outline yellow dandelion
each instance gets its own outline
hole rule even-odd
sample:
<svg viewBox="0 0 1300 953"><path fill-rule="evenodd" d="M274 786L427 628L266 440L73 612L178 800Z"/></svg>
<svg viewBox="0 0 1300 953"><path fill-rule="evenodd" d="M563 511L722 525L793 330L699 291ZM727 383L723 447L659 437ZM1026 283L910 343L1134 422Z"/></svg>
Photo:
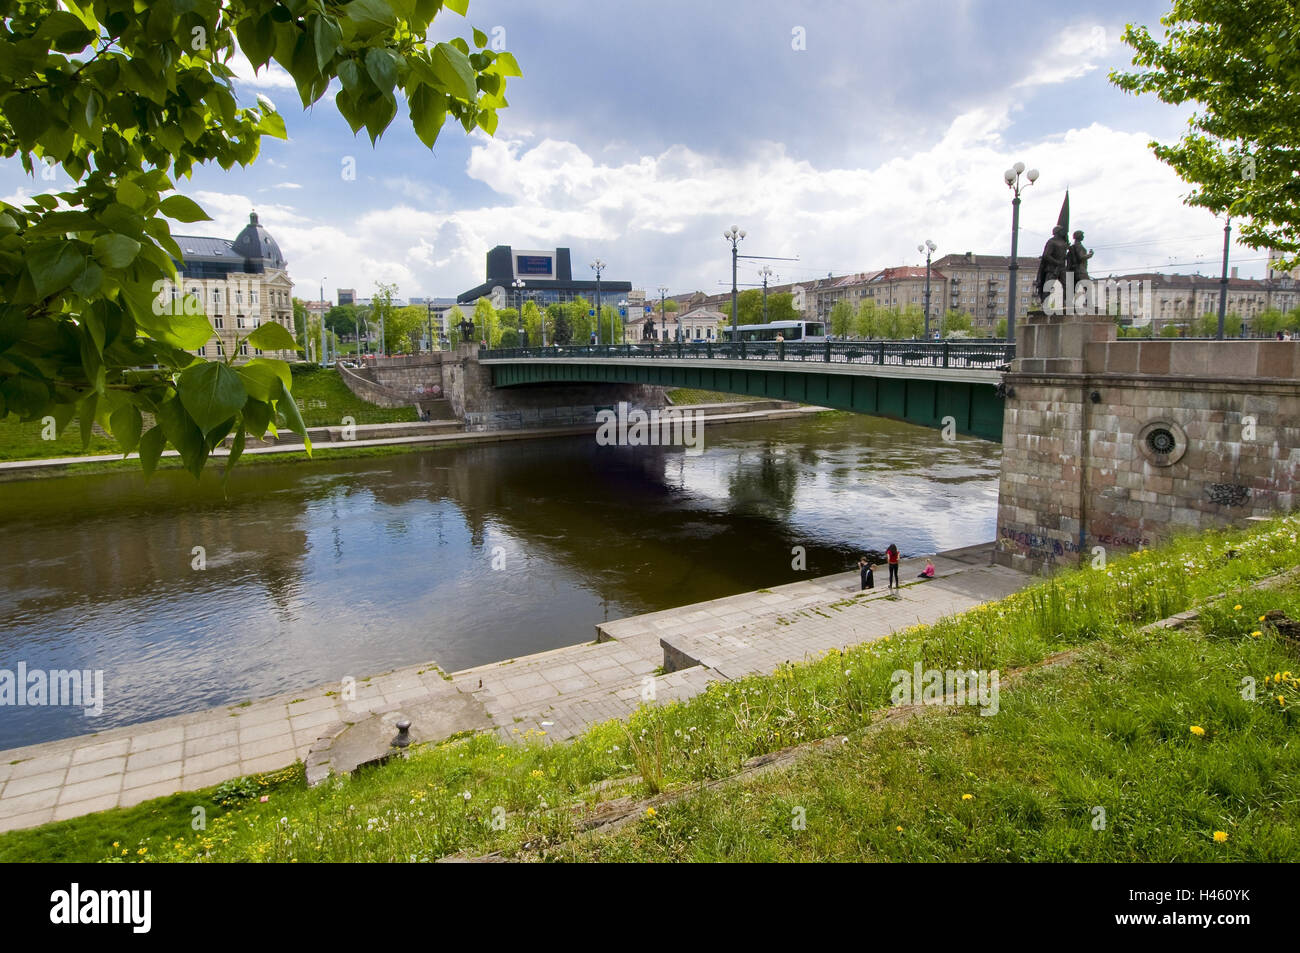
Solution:
<svg viewBox="0 0 1300 953"><path fill-rule="evenodd" d="M1261 631L1255 630L1250 633L1252 637L1257 638L1262 635Z"/></svg>
<svg viewBox="0 0 1300 953"><path fill-rule="evenodd" d="M1216 843L1225 843L1229 838L1229 833L1222 831L1214 831L1213 838Z"/></svg>
<svg viewBox="0 0 1300 953"><path fill-rule="evenodd" d="M903 832L904 828L901 826L897 826L896 829L897 832Z"/></svg>
<svg viewBox="0 0 1300 953"><path fill-rule="evenodd" d="M530 772L531 777L539 779L544 777L544 772L539 769L535 769Z"/></svg>
<svg viewBox="0 0 1300 953"><path fill-rule="evenodd" d="M1266 617L1265 615L1262 615L1258 617L1258 621L1262 622L1265 621Z"/></svg>
<svg viewBox="0 0 1300 953"><path fill-rule="evenodd" d="M962 794L962 800L965 801L973 800L974 795L969 793Z"/></svg>
<svg viewBox="0 0 1300 953"><path fill-rule="evenodd" d="M1277 695L1276 699L1279 705L1285 707L1285 702L1284 697L1281 695Z"/></svg>
<svg viewBox="0 0 1300 953"><path fill-rule="evenodd" d="M1238 604L1234 606L1234 611L1239 611L1243 608L1241 604Z"/></svg>
<svg viewBox="0 0 1300 953"><path fill-rule="evenodd" d="M656 816L656 810L652 807L647 808L645 813L648 818L652 818Z"/></svg>
<svg viewBox="0 0 1300 953"><path fill-rule="evenodd" d="M1205 734L1205 730L1201 726L1197 725L1191 725L1190 728L1190 732L1194 735L1198 737L1203 737Z"/></svg>

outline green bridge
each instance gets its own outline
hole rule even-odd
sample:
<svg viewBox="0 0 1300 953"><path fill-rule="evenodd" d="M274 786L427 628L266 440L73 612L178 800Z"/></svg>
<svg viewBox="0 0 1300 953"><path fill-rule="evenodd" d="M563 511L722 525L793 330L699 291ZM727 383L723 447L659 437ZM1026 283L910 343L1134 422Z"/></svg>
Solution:
<svg viewBox="0 0 1300 953"><path fill-rule="evenodd" d="M478 361L490 370L495 387L517 387L573 383L628 383L691 388L799 402L896 419L941 429L951 417L957 432L995 441L1002 440L1004 401L1000 379L1014 355L1014 346L999 342L868 341L864 342L725 344L710 342L659 343L482 350Z"/></svg>

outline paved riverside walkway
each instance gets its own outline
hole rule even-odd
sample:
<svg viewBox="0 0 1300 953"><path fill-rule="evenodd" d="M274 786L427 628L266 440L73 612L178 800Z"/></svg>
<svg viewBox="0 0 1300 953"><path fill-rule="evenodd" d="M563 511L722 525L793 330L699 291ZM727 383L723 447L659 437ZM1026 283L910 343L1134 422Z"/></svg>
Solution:
<svg viewBox="0 0 1300 953"><path fill-rule="evenodd" d="M52 742L0 752L0 831L27 827L212 785L248 774L275 770L305 759L310 746L327 727L458 693L469 698L481 724L505 739L518 739L533 730L545 740L564 740L603 720L627 717L648 696L658 703L695 696L713 681L773 670L779 663L815 657L828 649L876 640L895 631L1003 597L1023 587L1030 579L1015 571L989 565L992 543L935 556L937 579L912 585L923 561L906 560L899 571L905 585L898 599L889 599L883 587L860 596L855 571L597 625L599 640L444 675L432 662L357 681L354 700L344 700L336 684Z"/></svg>

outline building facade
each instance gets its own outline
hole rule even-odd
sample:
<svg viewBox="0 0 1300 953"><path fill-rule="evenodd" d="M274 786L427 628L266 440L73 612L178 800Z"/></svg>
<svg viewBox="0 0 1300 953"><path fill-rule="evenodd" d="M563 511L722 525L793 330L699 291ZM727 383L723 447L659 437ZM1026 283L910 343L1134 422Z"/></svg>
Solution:
<svg viewBox="0 0 1300 953"><path fill-rule="evenodd" d="M575 279L572 274L571 253L569 248L538 251L520 250L498 245L486 254L486 281L457 296L457 303L472 306L481 298L490 298L495 308L514 307L517 294L535 301L541 309L550 304L568 302L580 297L594 304L599 293L601 304L614 306L633 290L630 282L603 278L598 283L592 270L590 279Z"/></svg>
<svg viewBox="0 0 1300 953"><path fill-rule="evenodd" d="M281 324L294 335L292 295L293 283L287 274L287 264L276 242L260 224L256 213L251 213L248 224L234 240L180 235L173 236L184 257L178 264L180 284L169 289L173 307L183 307L183 295L194 295L214 330L214 336L195 353L204 358L223 358L233 353L237 362L265 355L287 361L296 359L296 351L261 351L248 345L244 339L262 324L271 321Z"/></svg>

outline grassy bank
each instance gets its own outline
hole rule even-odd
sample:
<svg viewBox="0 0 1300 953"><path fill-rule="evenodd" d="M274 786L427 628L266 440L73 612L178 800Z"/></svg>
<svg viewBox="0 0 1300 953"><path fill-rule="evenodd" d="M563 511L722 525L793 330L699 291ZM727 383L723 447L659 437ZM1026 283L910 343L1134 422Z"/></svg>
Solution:
<svg viewBox="0 0 1300 953"><path fill-rule="evenodd" d="M726 403L751 402L770 399L756 396L734 394L689 388L670 389L667 393L674 406L683 406L714 403Z"/></svg>
<svg viewBox="0 0 1300 953"><path fill-rule="evenodd" d="M568 743L543 746L536 737L505 745L485 735L423 748L405 760L307 791L297 779L210 816L207 831L191 831L189 809L211 795L192 794L0 837L0 859L429 860L457 851L575 859L1074 859L1107 860L1300 859L1300 758L1296 650L1260 616L1274 607L1300 619L1300 594L1295 587L1254 591L1252 581L1300 566L1299 519L1286 519L1248 531L1211 533L1115 561L1106 570L1074 570L994 604L776 673L720 684L688 702L640 710L629 723L609 722ZM1001 694L999 714L983 718L973 710L928 708L904 726L875 729L890 706L891 672L913 667L1011 670L1071 649L1079 654L1071 665L1028 673ZM830 737L838 750L816 754L791 769L662 805L616 835L576 837L593 803L625 795L690 794L703 783L729 777L757 755ZM1141 626L1206 601L1212 605L1200 629L1146 635ZM1242 678L1256 679L1257 699L1241 698ZM1094 831L1095 807L1105 810L1106 827ZM791 824L796 807L807 817L805 830Z"/></svg>
<svg viewBox="0 0 1300 953"><path fill-rule="evenodd" d="M293 365L294 395L307 427L339 426L344 416L352 416L358 424L394 423L417 421L418 415L413 407L382 408L356 397L343 381L337 370L309 365ZM74 418L60 435L51 440L43 439L44 428L39 421L21 423L12 415L0 419L0 460L21 460L93 455L120 456L121 452L115 440L97 430L93 431L89 446L83 449L78 419Z"/></svg>

